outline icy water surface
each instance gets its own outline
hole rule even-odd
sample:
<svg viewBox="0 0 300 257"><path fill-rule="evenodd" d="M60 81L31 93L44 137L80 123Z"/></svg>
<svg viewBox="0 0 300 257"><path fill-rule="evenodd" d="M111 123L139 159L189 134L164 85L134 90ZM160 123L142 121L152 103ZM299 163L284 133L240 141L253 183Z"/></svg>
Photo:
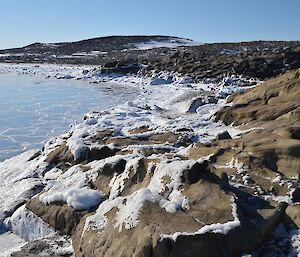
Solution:
<svg viewBox="0 0 300 257"><path fill-rule="evenodd" d="M39 77L33 77L25 75L5 74L0 74L0 161L13 156L25 150L33 148L40 148L46 140L54 136L68 131L69 125L75 121L81 120L84 113L93 110L99 111L133 99L138 92L137 89L107 83L99 84L93 84L72 80L62 80L46 79Z"/></svg>

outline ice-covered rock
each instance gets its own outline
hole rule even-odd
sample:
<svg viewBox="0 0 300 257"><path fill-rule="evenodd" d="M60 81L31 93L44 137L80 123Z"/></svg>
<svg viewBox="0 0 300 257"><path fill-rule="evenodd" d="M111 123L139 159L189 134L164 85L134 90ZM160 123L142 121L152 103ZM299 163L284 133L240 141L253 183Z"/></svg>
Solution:
<svg viewBox="0 0 300 257"><path fill-rule="evenodd" d="M43 186L42 180L40 172L45 168L45 165L41 163L39 167L39 156L40 152L36 150L30 150L19 155L0 163L0 178L1 182L0 193L0 229L5 218L11 216L16 209L23 203L30 199L34 195L42 190Z"/></svg>
<svg viewBox="0 0 300 257"><path fill-rule="evenodd" d="M90 188L87 181L88 177L93 175L93 172L84 172L79 165L75 165L64 173L56 178L55 180L48 180L46 186L46 192L44 192L38 197L44 204L48 204L57 202L66 203L72 207L77 210L88 210L93 207L98 206L102 199L101 193L97 191Z"/></svg>
<svg viewBox="0 0 300 257"><path fill-rule="evenodd" d="M222 189L222 179L212 172L213 168L205 161L200 162L190 161L176 161L172 162L149 163L144 162L128 165L124 172L112 179L110 183L111 188L110 197L100 205L97 211L79 224L79 233L75 234L74 241L75 251L78 256L92 255L111 256L121 251L126 256L140 255L147 256L192 256L196 253L205 256L223 256L224 252L234 255L240 254L248 249L252 249L264 240L269 231L279 223L287 206L281 205L276 209L270 205L268 211L264 211L266 202L262 203L254 198L253 203L247 203L240 199L243 193L236 189L234 195L229 191ZM136 177L140 177L139 183L134 182ZM249 234L256 240L249 241ZM257 207L253 208L254 201ZM108 251L107 244L110 246Z"/></svg>
<svg viewBox="0 0 300 257"><path fill-rule="evenodd" d="M198 254L202 256L239 256L256 248L282 220L287 204L278 202L286 199L292 205L291 196L298 183L295 177L278 177L279 171L271 170L285 165L279 162L274 166L264 166L274 157L269 155L253 156L263 148L252 145L253 138L247 137L252 133L264 133L264 131L251 128L243 132L231 126L213 122L212 117L225 102L218 96L218 92L224 92L229 88L230 93L244 89L241 79L233 76L219 83L202 84L178 84L179 79L172 75L172 83L154 86L149 84L150 79L143 81L143 98L131 101L102 112L95 112L87 114L83 122L72 126L70 132L48 142L45 146L41 156L34 152L25 154L22 158L0 164L8 181L14 181L15 185L22 186L19 182L36 182L38 186L45 186L33 192L26 190L26 208L63 234L71 235L77 256L149 256L190 257ZM18 232L18 218L25 219L21 222L26 229L34 222L40 225L34 216L28 215L23 211L15 211L20 203L14 202L10 212L2 212L12 221L6 225ZM298 132L295 128L288 131L277 130L276 138L288 134L293 140L292 146L299 147L296 143ZM139 83L139 77L125 77L115 76L116 81L133 80ZM298 216L294 207L288 214L297 222ZM275 146L283 152L276 152L280 158L285 153L281 144ZM161 73L153 77L169 79L169 74ZM14 184L10 182L6 190L15 193ZM295 118L295 112L289 114L289 118ZM251 116L240 117L243 121ZM35 193L40 193L36 197L31 198ZM39 230L34 233L39 236Z"/></svg>
<svg viewBox="0 0 300 257"><path fill-rule="evenodd" d="M38 239L52 235L53 235L57 232L52 228L39 217L30 211L23 205L16 210L11 217L5 220L5 224L8 230L12 231L15 234L27 241L37 240Z"/></svg>

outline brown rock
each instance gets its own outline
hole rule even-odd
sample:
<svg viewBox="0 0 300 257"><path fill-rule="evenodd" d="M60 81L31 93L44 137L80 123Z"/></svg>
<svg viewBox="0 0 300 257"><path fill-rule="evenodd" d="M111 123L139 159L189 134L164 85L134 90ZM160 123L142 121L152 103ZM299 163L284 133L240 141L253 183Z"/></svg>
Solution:
<svg viewBox="0 0 300 257"><path fill-rule="evenodd" d="M64 171L66 171L70 166L71 165L75 163L73 154L71 152L67 146L66 144L63 144L59 146L47 155L46 162L47 162L52 166L56 166Z"/></svg>
<svg viewBox="0 0 300 257"><path fill-rule="evenodd" d="M231 96L229 99L233 104L231 107L227 107L219 111L216 116L217 120L221 119L227 124L233 123L237 125L244 124L245 129L256 127L258 128L241 135L239 142L243 145L243 149L252 153L254 157L261 160L263 166L274 171L283 173L285 176L290 177L294 176L298 177L300 173L300 160L299 156L300 148L299 134L300 120L300 103L299 99L300 93L300 79L295 72L291 72L277 78L267 81L261 85L248 91Z"/></svg>
<svg viewBox="0 0 300 257"><path fill-rule="evenodd" d="M277 210L267 202L246 194L238 189L234 190L241 225L230 230L227 234L213 233L208 233L192 235L206 224L223 223L234 220L232 213L232 193L222 189L222 180L211 172L212 168L208 162L196 164L183 173L184 178L181 192L189 199L189 210L179 210L174 213L167 212L156 203L145 202L140 211L138 225L130 229L123 228L121 232L114 224L117 212L114 208L107 213L108 223L101 231L87 229L83 233L84 220L81 221L73 239L73 243L77 256L88 256L92 257L101 256L108 257L112 256L177 257L191 257L197 255L205 257L216 256L239 256L245 251L250 251L260 244L280 221L287 205L279 205ZM142 184L147 185L147 175L140 178L138 184L125 182L125 189L123 195L128 195L137 190L136 186ZM171 234L184 231L191 234L179 235L176 241L166 238L161 240L161 234ZM134 181L129 174L129 181ZM148 169L143 167L144 172Z"/></svg>
<svg viewBox="0 0 300 257"><path fill-rule="evenodd" d="M287 207L286 212L286 213L288 216L297 227L300 228L300 205L291 205Z"/></svg>
<svg viewBox="0 0 300 257"><path fill-rule="evenodd" d="M130 134L137 134L144 133L150 131L150 128L147 126L142 126L137 128L136 128L129 131Z"/></svg>
<svg viewBox="0 0 300 257"><path fill-rule="evenodd" d="M27 208L51 226L58 230L64 234L71 235L72 231L74 230L76 226L79 222L82 215L80 212L78 212L69 206L65 204L55 204L45 205L40 201L38 197L34 197L26 204L26 208Z"/></svg>

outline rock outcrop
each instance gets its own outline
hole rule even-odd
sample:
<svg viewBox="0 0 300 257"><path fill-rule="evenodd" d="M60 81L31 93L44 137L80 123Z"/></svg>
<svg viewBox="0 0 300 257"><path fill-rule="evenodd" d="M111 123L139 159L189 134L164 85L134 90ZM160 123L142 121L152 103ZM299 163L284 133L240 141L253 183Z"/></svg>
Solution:
<svg viewBox="0 0 300 257"><path fill-rule="evenodd" d="M175 119L179 122L182 115L187 120L198 112L198 106L206 105L210 108L210 98L188 98L190 104L186 111L176 112L158 107L155 109L145 105L138 107L135 113L111 113L119 119L131 116L138 117L142 126L132 127L132 121L126 129L118 123L113 132L109 112L93 117L86 117L84 123L76 126L57 141L49 142L44 152L31 158L42 158L39 163L39 169L45 168L41 177L45 186L41 192L27 202L25 207L62 234L71 236L76 257L109 257L113 256L132 257L211 257L240 256L261 249L282 222L295 229L299 229L299 212L300 138L300 78L298 70L267 81L260 85L247 91L230 96L228 100L231 104L224 107L216 113L215 120L239 126L239 135L226 131L215 133L215 139L202 144L197 142L194 128L156 125L152 120L165 118L163 125ZM261 65L262 60L256 60L253 64L246 63L240 69L252 69L257 61ZM102 119L101 115L107 115L106 122L97 126L97 118ZM174 106L183 102L174 101ZM40 247L44 247L42 243L36 243ZM109 124L106 129L103 124Z"/></svg>
<svg viewBox="0 0 300 257"><path fill-rule="evenodd" d="M259 159L265 167L289 177L295 177L299 178L300 172L300 161L299 157L300 149L300 83L299 74L300 70L298 70L268 81L257 87L245 92L236 94L229 97L228 101L232 102L232 106L225 108L217 113L216 119L221 120L227 124L242 125L243 129L251 129L242 135L242 145L245 150L252 153L254 158Z"/></svg>
<svg viewBox="0 0 300 257"><path fill-rule="evenodd" d="M284 73L289 70L300 68L300 41L260 41L236 43L195 44L192 40L173 37L163 36L113 36L84 40L77 42L54 43L50 44L35 43L21 48L0 50L0 62L15 63L45 63L78 64L98 65L100 69L94 68L92 72L106 74L110 73L119 74L134 74L139 73L144 75L151 76L154 71L158 72L163 71L174 72L188 76L190 81L201 81L210 78L213 80L219 79L229 74L234 74L263 79L271 78ZM152 83L154 84L171 83L170 79L155 78ZM149 48L145 47L149 43L155 46L155 42L162 47ZM83 71L86 75L89 71ZM171 42L168 47L167 42Z"/></svg>
<svg viewBox="0 0 300 257"><path fill-rule="evenodd" d="M250 200L250 196L236 189L234 190L223 188L222 180L211 171L212 167L207 161L202 164L196 163L189 169L183 172L182 192L189 201L188 209L180 208L176 213L171 213L163 209L159 204L147 200L141 207L138 214L138 225L131 227L116 224L122 210L115 207L105 214L108 220L106 226L100 229L86 228L87 220L83 219L76 232L73 241L75 248L76 256L159 256L166 256L237 256L246 251L250 251L259 245L276 226L283 217L286 205L278 205L277 210L266 201L255 199ZM125 185L124 192L133 193L123 200L129 202L130 196L134 195L138 190L135 183L127 183L128 189ZM139 181L141 187L151 183L148 169L146 177ZM95 222L101 217L95 216ZM135 218L128 215L128 219ZM253 239L249 241L250 234ZM233 195L238 200L233 200Z"/></svg>

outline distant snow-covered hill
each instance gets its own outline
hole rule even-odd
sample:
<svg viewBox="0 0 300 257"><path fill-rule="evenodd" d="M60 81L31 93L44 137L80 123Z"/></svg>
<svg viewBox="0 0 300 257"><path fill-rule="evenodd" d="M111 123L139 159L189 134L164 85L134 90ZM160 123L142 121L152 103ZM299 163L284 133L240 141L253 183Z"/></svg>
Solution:
<svg viewBox="0 0 300 257"><path fill-rule="evenodd" d="M162 47L173 48L171 47L185 46L198 45L200 44L190 39L187 39L169 36L109 36L107 37L102 37L78 41L76 42L48 43L35 43L24 47L18 48L8 49L0 51L0 52L11 53L38 53L42 54L46 53L59 54L72 54L81 52L98 54L99 52L118 51L129 49L142 49L142 50Z"/></svg>

